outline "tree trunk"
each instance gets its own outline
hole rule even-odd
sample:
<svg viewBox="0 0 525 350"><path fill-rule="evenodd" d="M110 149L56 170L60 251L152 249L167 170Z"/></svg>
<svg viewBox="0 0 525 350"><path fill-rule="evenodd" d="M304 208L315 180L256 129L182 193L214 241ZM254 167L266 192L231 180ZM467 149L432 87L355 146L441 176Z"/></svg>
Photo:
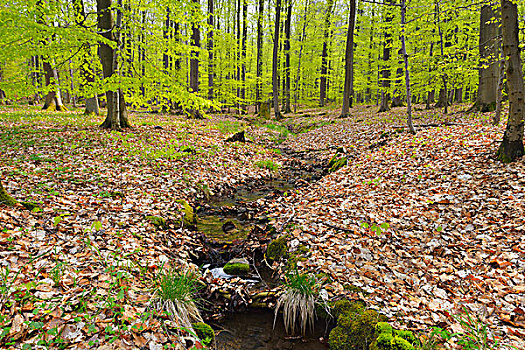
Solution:
<svg viewBox="0 0 525 350"><path fill-rule="evenodd" d="M326 12L325 17L324 37L322 53L321 61L321 65L320 90L320 105L321 107L325 105L326 94L327 90L327 84L328 62L328 43L330 35L330 31L331 17L334 0L328 0Z"/></svg>
<svg viewBox="0 0 525 350"><path fill-rule="evenodd" d="M517 4L507 0L501 0L503 31L503 51L506 64L506 73L509 95L509 116L502 142L497 152L498 159L506 163L514 161L524 154L523 138L524 130L525 108L525 91L521 58L520 54L519 41L518 9Z"/></svg>
<svg viewBox="0 0 525 350"><path fill-rule="evenodd" d="M390 58L392 40L390 32L387 24L384 35L385 37L383 49L383 57L384 67L381 73L382 78L381 101L379 112L384 112L390 109L388 102L390 99L390 95L387 90L390 88L390 69L388 66L388 62ZM390 12L390 6L386 6L387 13L385 18L385 22L388 23L392 22L393 18L392 14ZM391 4L394 1L392 0L387 1Z"/></svg>
<svg viewBox="0 0 525 350"><path fill-rule="evenodd" d="M0 182L0 203L9 206L14 206L17 202L15 199L8 194L3 186L2 182Z"/></svg>
<svg viewBox="0 0 525 350"><path fill-rule="evenodd" d="M67 109L63 104L59 87L58 86L58 74L55 68L52 67L48 59L44 59L43 66L45 73L45 78L46 86L52 86L53 91L49 91L45 99L44 105L42 109L52 111L66 111Z"/></svg>
<svg viewBox="0 0 525 350"><path fill-rule="evenodd" d="M276 0L275 11L275 21L274 42L273 49L272 72L273 98L274 110L274 115L277 120L281 118L280 110L279 105L279 88L278 65L279 44L280 24L281 0Z"/></svg>
<svg viewBox="0 0 525 350"><path fill-rule="evenodd" d="M293 0L288 0L287 9L287 14L286 18L284 32L285 30L285 41L284 45L285 55L285 69L284 73L285 75L285 82L284 105L284 113L291 113L290 88L291 83L290 76L290 42L291 28L292 6Z"/></svg>
<svg viewBox="0 0 525 350"><path fill-rule="evenodd" d="M298 98L298 94L301 71L301 61L302 57L303 49L306 33L307 21L306 21L308 10L309 4L309 0L306 0L304 13L303 16L303 24L302 31L300 39L300 47L298 57L298 62L297 73L295 81L294 94L294 112L298 111L297 110Z"/></svg>
<svg viewBox="0 0 525 350"><path fill-rule="evenodd" d="M342 109L341 113L341 117L346 117L349 113L349 109L352 105L353 84L354 66L354 34L356 15L356 0L350 0L350 9L347 36L345 55L345 74L344 89Z"/></svg>
<svg viewBox="0 0 525 350"><path fill-rule="evenodd" d="M247 36L247 24L248 4L247 0L243 0L243 27L242 34L241 57L241 78L242 82L241 95L242 104L241 111L246 114L246 60L247 50L246 46Z"/></svg>
<svg viewBox="0 0 525 350"><path fill-rule="evenodd" d="M402 27L401 39L402 49L401 47L405 69L406 94L407 96L407 123L410 134L416 134L413 124L412 120L411 93L410 79L409 68L408 57L405 40L406 6L405 0L401 0L401 29Z"/></svg>
<svg viewBox="0 0 525 350"><path fill-rule="evenodd" d="M499 74L499 63L497 59L499 52L499 26L500 22L497 11L493 10L492 3L481 7L480 22L479 49L480 57L479 81L477 98L475 104L471 110L486 112L490 112L495 111L497 95L497 85ZM497 19L495 22L493 18Z"/></svg>
<svg viewBox="0 0 525 350"><path fill-rule="evenodd" d="M444 113L447 114L448 112L448 104L449 106L448 99L447 80L448 78L446 72L443 72L442 76L441 76L443 84L443 88L439 92L439 98L438 102L435 106L436 108L443 107L444 109ZM436 1L435 5L436 11L436 16L438 27L438 31L440 39L440 46L441 56L443 60L445 57L444 50L444 46L443 31L440 24L440 14L439 1Z"/></svg>
<svg viewBox="0 0 525 350"><path fill-rule="evenodd" d="M208 98L213 101L214 95L214 44L213 40L214 30L214 0L208 0L208 23L209 27L207 47L208 51Z"/></svg>
<svg viewBox="0 0 525 350"><path fill-rule="evenodd" d="M200 47L200 29L198 23L196 23L196 19L194 18L192 23L192 27L191 44L194 47L191 51L190 66L190 90L194 93L198 93L199 89L199 54L198 50ZM193 4L195 8L194 11L200 11L200 4L199 0L192 0Z"/></svg>
<svg viewBox="0 0 525 350"><path fill-rule="evenodd" d="M99 53L102 65L104 78L110 78L117 73L117 64L119 44L118 32L120 28L121 14L120 9L121 1L119 0L119 8L117 16L117 24L115 27L111 10L112 4L112 0L97 0L97 19L99 31L103 32L102 36L117 43L117 47L113 49L108 45L102 42L99 43ZM107 116L101 127L114 130L131 127L129 123L124 96L121 90L117 89L116 91L106 91L107 107ZM114 34L116 29L117 35Z"/></svg>
<svg viewBox="0 0 525 350"><path fill-rule="evenodd" d="M504 82L505 76L505 62L503 58L503 52L501 52L502 59L500 61L500 69L497 89L497 93L496 108L494 116L492 123L494 125L499 125L501 118L502 105L503 95Z"/></svg>
<svg viewBox="0 0 525 350"><path fill-rule="evenodd" d="M262 73L262 64L263 42L263 22L264 4L264 0L259 0L259 4L257 22L257 51L256 74L257 78L256 87L256 108L258 113L260 111L261 103L261 97L262 83L261 79Z"/></svg>

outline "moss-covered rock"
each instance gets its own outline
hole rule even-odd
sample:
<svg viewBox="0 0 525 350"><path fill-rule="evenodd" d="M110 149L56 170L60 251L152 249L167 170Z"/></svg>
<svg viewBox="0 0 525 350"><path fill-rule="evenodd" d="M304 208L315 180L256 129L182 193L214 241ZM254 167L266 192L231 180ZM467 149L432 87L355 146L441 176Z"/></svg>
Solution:
<svg viewBox="0 0 525 350"><path fill-rule="evenodd" d="M287 256L288 252L287 242L285 236L282 236L270 242L268 245L266 253L266 258L272 261L276 261L281 259L282 258Z"/></svg>
<svg viewBox="0 0 525 350"><path fill-rule="evenodd" d="M233 275L245 275L249 272L250 268L249 263L246 259L231 259L223 268L223 269L226 274Z"/></svg>
<svg viewBox="0 0 525 350"><path fill-rule="evenodd" d="M412 344L416 344L417 340L416 336L413 333L413 332L406 330L395 330L394 333L395 335L400 337Z"/></svg>
<svg viewBox="0 0 525 350"><path fill-rule="evenodd" d="M158 229L166 229L167 227L166 221L164 218L157 216L146 216L145 219L151 223Z"/></svg>
<svg viewBox="0 0 525 350"><path fill-rule="evenodd" d="M200 340L203 345L207 346L213 342L215 338L215 334L214 331L211 326L203 322L197 322L199 323L194 323L192 326L196 334Z"/></svg>
<svg viewBox="0 0 525 350"><path fill-rule="evenodd" d="M0 183L0 203L4 204L8 206L13 206L18 202L8 194L4 188L1 182Z"/></svg>
<svg viewBox="0 0 525 350"><path fill-rule="evenodd" d="M403 338L399 336L394 336L392 340L391 341L391 349L394 350L413 350L415 349L413 345L410 342Z"/></svg>
<svg viewBox="0 0 525 350"><path fill-rule="evenodd" d="M197 219L193 209L189 203L185 200L181 199L182 200L177 200L176 202L182 205L183 225L186 227L195 227L197 222Z"/></svg>
<svg viewBox="0 0 525 350"><path fill-rule="evenodd" d="M340 301L332 307L335 315L339 314L337 324L330 334L329 341L331 348L340 349L367 349L368 345L374 342L377 337L376 325L380 322L386 321L386 317L371 309L366 310L360 302ZM331 338L334 331L335 338ZM345 334L344 338L341 334Z"/></svg>
<svg viewBox="0 0 525 350"><path fill-rule="evenodd" d="M417 340L416 336L411 331L399 330L394 330L391 325L385 322L379 322L376 326L377 339L370 345L369 350L414 350Z"/></svg>

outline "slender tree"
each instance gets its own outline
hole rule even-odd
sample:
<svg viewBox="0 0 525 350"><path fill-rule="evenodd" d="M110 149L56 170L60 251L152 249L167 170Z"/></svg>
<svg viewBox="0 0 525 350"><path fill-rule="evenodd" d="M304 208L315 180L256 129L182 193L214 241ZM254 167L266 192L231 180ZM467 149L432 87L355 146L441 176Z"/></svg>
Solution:
<svg viewBox="0 0 525 350"><path fill-rule="evenodd" d="M342 109L341 113L341 117L346 117L349 113L349 109L352 105L353 84L354 66L354 33L356 18L356 0L350 0L350 10L347 34L346 48L345 53L345 74L344 91Z"/></svg>
<svg viewBox="0 0 525 350"><path fill-rule="evenodd" d="M391 52L392 36L390 32L389 23L392 23L393 17L391 13L390 6L386 6L386 14L385 18L386 28L384 33L383 54L382 58L383 60L383 68L381 72L381 102L379 112L384 112L390 109L388 101L390 100L390 95L388 91L390 87L390 73L391 75L389 64ZM394 0L388 0L388 4L392 4Z"/></svg>
<svg viewBox="0 0 525 350"><path fill-rule="evenodd" d="M524 155L524 147L523 143L525 112L525 91L521 58L520 54L519 39L518 10L517 4L509 0L501 0L501 4L503 31L503 51L506 64L506 74L509 93L509 116L505 132L501 143L497 152L498 159L506 163L514 161Z"/></svg>
<svg viewBox="0 0 525 350"><path fill-rule="evenodd" d="M286 19L284 28L285 36L284 48L285 56L285 66L284 70L285 80L284 105L284 113L291 113L291 98L290 91L291 87L290 68L290 51L291 47L290 42L291 31L292 11L292 0L287 0L287 8Z"/></svg>
<svg viewBox="0 0 525 350"><path fill-rule="evenodd" d="M208 24L209 28L208 37L207 47L208 51L208 98L212 101L214 98L214 51L213 53L214 47L214 43L213 39L214 31L214 0L208 0Z"/></svg>
<svg viewBox="0 0 525 350"><path fill-rule="evenodd" d="M256 84L256 95L255 99L257 112L260 112L261 100L262 81L261 80L263 64L262 60L263 48L263 24L264 4L264 0L259 0L258 3L257 29L257 49L256 68L256 75L257 79Z"/></svg>
<svg viewBox="0 0 525 350"><path fill-rule="evenodd" d="M276 0L275 9L275 21L274 38L273 49L272 72L273 98L274 112L276 120L281 118L279 103L279 86L278 65L279 43L280 25L281 17L280 19L281 9L281 0Z"/></svg>
<svg viewBox="0 0 525 350"><path fill-rule="evenodd" d="M334 0L328 0L325 15L323 40L323 47L321 57L320 95L320 106L324 106L326 97L327 87L328 63L328 48L330 35L331 17L333 9Z"/></svg>

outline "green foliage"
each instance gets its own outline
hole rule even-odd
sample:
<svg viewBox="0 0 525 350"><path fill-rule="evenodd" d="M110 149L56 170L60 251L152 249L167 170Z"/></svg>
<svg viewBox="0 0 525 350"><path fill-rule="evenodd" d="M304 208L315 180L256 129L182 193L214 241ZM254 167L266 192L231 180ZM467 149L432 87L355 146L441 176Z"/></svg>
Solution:
<svg viewBox="0 0 525 350"><path fill-rule="evenodd" d="M161 300L168 301L177 301L183 303L195 302L195 296L202 286L198 282L197 276L192 271L186 271L182 272L177 270L174 268L169 268L161 272L158 278L158 284L157 294Z"/></svg>
<svg viewBox="0 0 525 350"><path fill-rule="evenodd" d="M209 345L214 341L215 337L215 333L211 326L203 322L192 323L192 328L193 328L196 334L201 341L204 346L208 346Z"/></svg>
<svg viewBox="0 0 525 350"><path fill-rule="evenodd" d="M166 229L167 227L166 221L164 218L157 216L146 216L145 219L151 223L158 229Z"/></svg>
<svg viewBox="0 0 525 350"><path fill-rule="evenodd" d="M254 164L258 167L263 169L267 169L274 172L278 170L280 166L271 160L261 160L263 161L258 161Z"/></svg>

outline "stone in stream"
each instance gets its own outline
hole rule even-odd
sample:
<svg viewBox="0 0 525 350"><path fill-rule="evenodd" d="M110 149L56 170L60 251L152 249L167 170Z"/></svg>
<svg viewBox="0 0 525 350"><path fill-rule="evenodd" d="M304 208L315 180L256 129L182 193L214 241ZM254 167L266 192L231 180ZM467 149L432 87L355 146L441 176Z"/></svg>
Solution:
<svg viewBox="0 0 525 350"><path fill-rule="evenodd" d="M232 259L223 267L223 271L227 274L232 275L245 275L249 272L250 268L249 263L246 259L242 258L234 258L236 259Z"/></svg>

